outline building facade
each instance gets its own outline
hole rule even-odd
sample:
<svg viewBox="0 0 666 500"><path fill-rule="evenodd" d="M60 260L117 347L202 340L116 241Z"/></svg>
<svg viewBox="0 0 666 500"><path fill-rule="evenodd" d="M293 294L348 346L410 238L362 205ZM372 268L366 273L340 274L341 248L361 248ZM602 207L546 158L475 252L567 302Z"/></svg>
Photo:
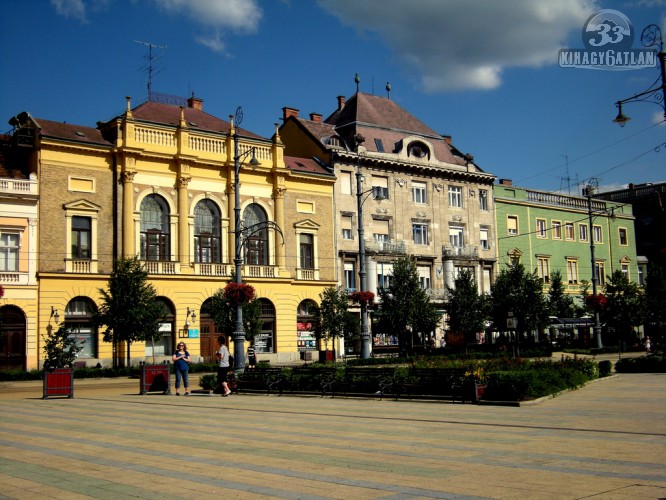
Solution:
<svg viewBox="0 0 666 500"><path fill-rule="evenodd" d="M227 122L203 111L203 100L193 97L179 106L157 102L145 102L133 109L128 97L124 113L93 128L36 119L23 112L13 135L32 130L32 149L27 168L35 173L43 192L39 204L39 282L36 338L30 342L36 354L26 365L37 368L40 358L40 335L64 320L84 346L78 358L89 365L109 365L113 359L123 359L125 347L105 343L90 319L100 304L100 289L106 288L115 258L138 255L165 311L161 341L154 347L159 360L170 356L177 341L185 341L196 359L213 361L218 333L205 308L210 297L229 282L234 271L235 241L234 213L235 159L247 162L252 149L260 163L257 167L242 164L239 178L242 227L268 221L264 229L243 238L242 279L254 287L262 305L262 330L255 342L260 360L285 361L299 359L299 321L306 324L312 304L318 302L321 290L337 281L333 261L333 174L312 160L284 156L284 147L277 133L270 140L235 126L233 116ZM153 354L150 346L134 345L130 354L137 362Z"/></svg>
<svg viewBox="0 0 666 500"><path fill-rule="evenodd" d="M599 291L603 292L607 277L619 269L633 281L638 281L638 263L632 209L631 205L614 203L593 198L589 200L585 197L551 193L513 186L510 180L502 180L494 188L499 263L502 268L513 262L520 262L528 272L536 272L542 279L546 290L549 286L551 274L557 271L561 273L567 294L579 296L585 283L592 284L592 260L590 245L594 245L594 263L597 272ZM590 228L590 212L592 216L592 224Z"/></svg>
<svg viewBox="0 0 666 500"><path fill-rule="evenodd" d="M392 263L398 256L409 255L415 259L422 287L428 291L435 302L443 303L447 285L452 286L455 278L462 269L472 269L481 292L489 291L496 263L495 226L493 211L492 186L495 178L475 164L471 156L460 153L453 145L450 138L436 132L388 98L358 92L347 100L341 96L337 98L337 109L326 119L314 112L306 119L294 108L283 108L283 125L279 130L288 154L314 159L332 168L337 178L335 186L335 243L339 283L350 291L359 289L359 238L364 238L367 289L376 295L380 288L388 286L392 273ZM392 341L390 333L373 330L373 341L376 348ZM362 216L359 221L359 202Z"/></svg>

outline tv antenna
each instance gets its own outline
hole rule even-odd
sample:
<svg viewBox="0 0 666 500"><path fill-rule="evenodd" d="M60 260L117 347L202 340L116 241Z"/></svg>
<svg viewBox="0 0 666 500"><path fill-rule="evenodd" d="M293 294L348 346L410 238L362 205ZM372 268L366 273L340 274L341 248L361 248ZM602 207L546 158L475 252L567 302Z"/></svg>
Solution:
<svg viewBox="0 0 666 500"><path fill-rule="evenodd" d="M570 176L569 168L568 155L562 155L565 159L565 166L566 176L561 178L560 193L562 190L562 181L566 182L566 186L568 190L568 194L571 195L572 178ZM576 173L576 182L577 190L579 185L578 176Z"/></svg>
<svg viewBox="0 0 666 500"><path fill-rule="evenodd" d="M152 82L153 74L157 72L155 64L159 58L158 56L153 54L153 49L167 49L167 45L159 45L144 41L134 40L135 43L138 43L148 47L148 54L143 57L147 60L147 64L140 69L144 69L148 72L147 84L148 100L151 100L152 90Z"/></svg>

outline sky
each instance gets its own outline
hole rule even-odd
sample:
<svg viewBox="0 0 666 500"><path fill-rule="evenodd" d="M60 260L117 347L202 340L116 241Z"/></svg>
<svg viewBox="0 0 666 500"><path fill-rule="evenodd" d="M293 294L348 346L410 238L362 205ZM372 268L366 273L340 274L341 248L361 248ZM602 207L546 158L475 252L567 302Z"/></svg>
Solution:
<svg viewBox="0 0 666 500"><path fill-rule="evenodd" d="M650 24L658 25L666 39L666 0L115 0L3 0L0 21L0 124L0 133L10 132L9 118L27 110L33 117L93 127L124 112L126 96L131 96L133 107L146 100L150 45L153 57L152 91L188 97L194 94L203 100L206 112L224 119L243 106L243 128L270 138L285 106L297 108L305 118L313 111L326 117L336 109L338 95L350 97L356 92L355 73L360 77L359 91L384 96L387 82L391 85L390 98L433 129L451 137L458 150L471 154L483 170L522 187L576 194L588 183L598 184L602 191L639 183L666 181L666 126L662 108L652 102L625 103L622 111L632 118L623 129L611 121L618 114L614 103L645 91L661 78L658 67L626 71L563 68L558 65L559 49L584 49L583 34L588 18L604 8L618 10L628 18L634 30L633 48L641 48L641 31Z"/></svg>

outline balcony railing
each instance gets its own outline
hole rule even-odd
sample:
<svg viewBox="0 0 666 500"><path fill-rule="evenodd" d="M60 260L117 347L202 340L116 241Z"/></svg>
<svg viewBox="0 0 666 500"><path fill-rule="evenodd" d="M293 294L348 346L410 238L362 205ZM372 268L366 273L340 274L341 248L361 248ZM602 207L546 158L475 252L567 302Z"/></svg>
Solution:
<svg viewBox="0 0 666 500"><path fill-rule="evenodd" d="M446 289L436 289L428 288L427 290L426 288L426 293L431 300L446 300L448 297L448 290Z"/></svg>
<svg viewBox="0 0 666 500"><path fill-rule="evenodd" d="M319 270L315 269L304 269L300 268L302 269L297 269L297 280L307 280L311 281L318 280Z"/></svg>
<svg viewBox="0 0 666 500"><path fill-rule="evenodd" d="M29 278L28 273L12 272L0 272L0 284L13 285L27 285L29 282Z"/></svg>
<svg viewBox="0 0 666 500"><path fill-rule="evenodd" d="M173 275L180 273L180 266L179 262L171 261L142 261L142 264L146 270L150 274Z"/></svg>
<svg viewBox="0 0 666 500"><path fill-rule="evenodd" d="M194 269L195 275L206 276L231 276L231 270L234 267L228 264L218 263L194 263Z"/></svg>
<svg viewBox="0 0 666 500"><path fill-rule="evenodd" d="M406 253L406 246L404 241L400 240L378 241L370 239L365 241L365 250L369 252L373 252L389 254L393 254L402 255Z"/></svg>
<svg viewBox="0 0 666 500"><path fill-rule="evenodd" d="M34 195L38 195L38 183L36 180L16 179L10 179L4 178L0 180L0 192L7 194L19 194L24 195L29 194Z"/></svg>
<svg viewBox="0 0 666 500"><path fill-rule="evenodd" d="M85 274L90 274L97 273L97 261L89 259L66 259L65 264L66 272L70 273Z"/></svg>
<svg viewBox="0 0 666 500"><path fill-rule="evenodd" d="M453 259L478 259L478 247L474 246L464 246L460 247L447 245L444 245L442 249L442 254L444 258Z"/></svg>
<svg viewBox="0 0 666 500"><path fill-rule="evenodd" d="M273 278L277 276L276 270L276 266L262 265L243 265L243 276L250 278Z"/></svg>

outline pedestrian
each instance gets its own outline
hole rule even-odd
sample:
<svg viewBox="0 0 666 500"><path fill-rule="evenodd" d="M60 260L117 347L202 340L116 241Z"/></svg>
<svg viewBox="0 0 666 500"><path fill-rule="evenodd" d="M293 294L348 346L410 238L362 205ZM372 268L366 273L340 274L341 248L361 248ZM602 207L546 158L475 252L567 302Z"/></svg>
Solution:
<svg viewBox="0 0 666 500"><path fill-rule="evenodd" d="M227 380L228 374L230 368L229 361L230 353L226 345L226 339L222 334L218 338L219 349L216 355L218 362L218 369L217 378L218 384L222 391L222 396L225 397L231 394Z"/></svg>
<svg viewBox="0 0 666 500"><path fill-rule="evenodd" d="M189 352L187 351L186 344L181 341L177 346L177 351L173 354L172 359L174 363L174 369L176 377L176 381L175 385L176 389L176 396L180 395L179 391L181 383L181 378L182 378L185 391L185 396L189 396L189 380L188 376L189 368L189 364L191 360Z"/></svg>
<svg viewBox="0 0 666 500"><path fill-rule="evenodd" d="M256 351L255 349L253 340L251 340L248 347L247 351L248 363L248 368L251 369L257 368L256 367L257 360L256 355Z"/></svg>
<svg viewBox="0 0 666 500"><path fill-rule="evenodd" d="M649 336L647 336L645 340L645 344L646 352L649 353L651 352L651 341Z"/></svg>

